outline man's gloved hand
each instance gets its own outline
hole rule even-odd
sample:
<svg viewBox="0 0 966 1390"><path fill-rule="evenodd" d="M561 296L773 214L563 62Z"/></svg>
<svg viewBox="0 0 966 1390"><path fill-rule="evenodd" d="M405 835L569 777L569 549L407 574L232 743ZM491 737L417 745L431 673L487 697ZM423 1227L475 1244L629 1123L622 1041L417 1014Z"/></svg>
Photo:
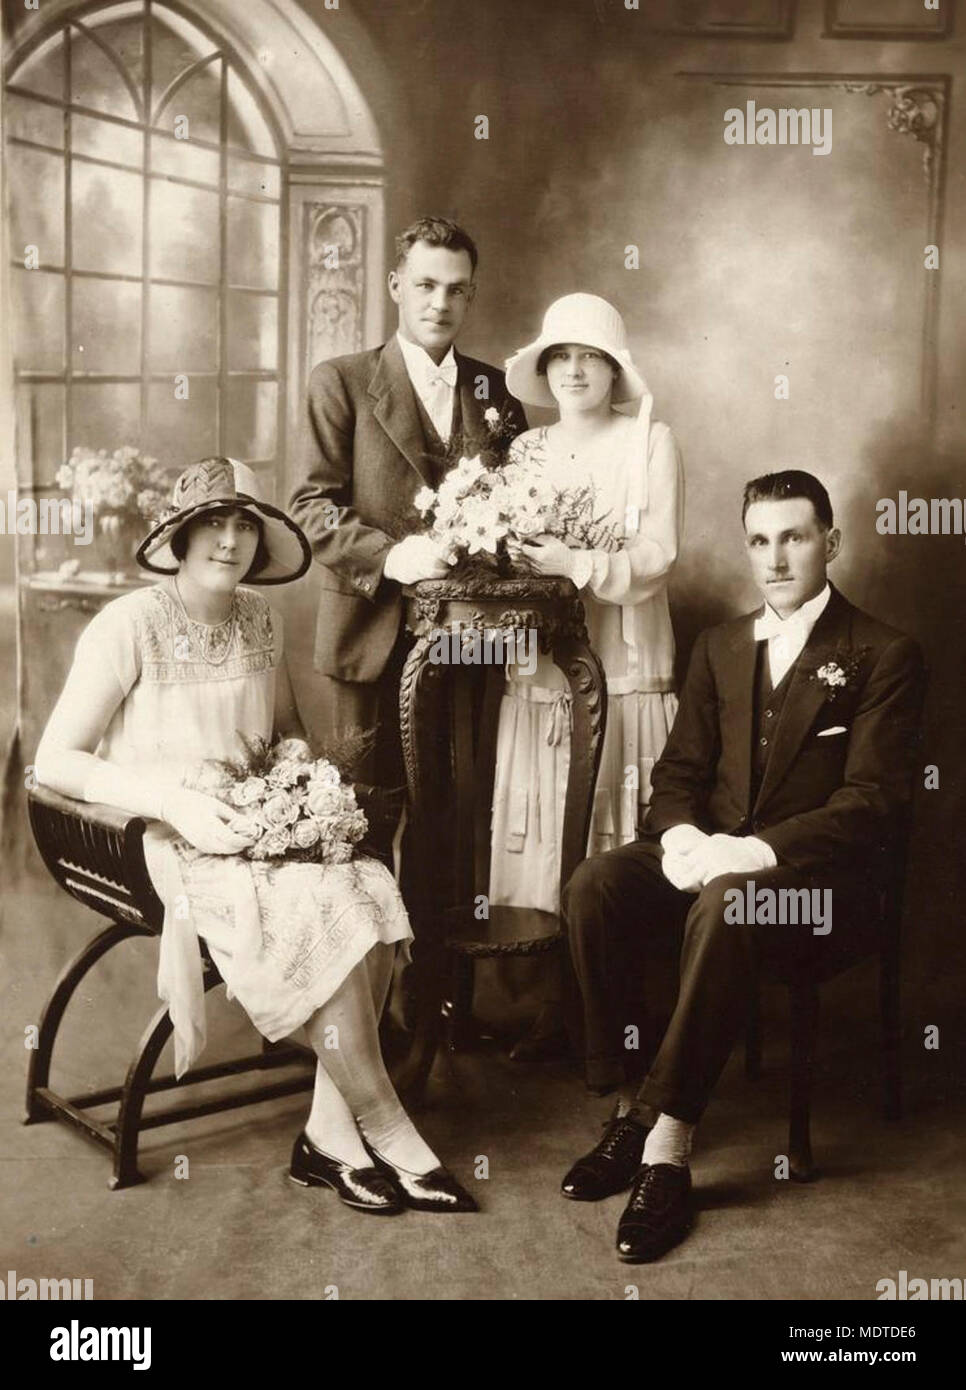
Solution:
<svg viewBox="0 0 966 1390"><path fill-rule="evenodd" d="M696 892L703 886L705 869L704 848L710 841L710 837L693 824L681 824L665 830L660 842L664 852L661 865L664 876L672 885L681 891Z"/></svg>
<svg viewBox="0 0 966 1390"><path fill-rule="evenodd" d="M419 580L444 577L450 573L450 567L443 558L438 543L428 536L412 535L394 545L387 554L384 566L384 576L403 585L415 583Z"/></svg>
<svg viewBox="0 0 966 1390"><path fill-rule="evenodd" d="M773 850L766 842L755 837L744 837L721 834L713 834L708 840L702 851L703 876L702 881L703 886L722 874L759 872L777 866L777 859Z"/></svg>
<svg viewBox="0 0 966 1390"><path fill-rule="evenodd" d="M166 793L161 808L161 818L174 828L187 842L200 851L213 854L238 854L252 844L252 839L228 829L228 823L239 814L238 810L211 796L190 790L179 790Z"/></svg>

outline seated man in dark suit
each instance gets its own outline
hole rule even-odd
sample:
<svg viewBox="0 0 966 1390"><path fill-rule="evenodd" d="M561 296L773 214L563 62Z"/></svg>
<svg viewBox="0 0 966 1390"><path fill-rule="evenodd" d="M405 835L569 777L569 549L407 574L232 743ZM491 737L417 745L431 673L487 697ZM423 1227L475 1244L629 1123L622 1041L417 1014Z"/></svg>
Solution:
<svg viewBox="0 0 966 1390"><path fill-rule="evenodd" d="M750 566L766 603L763 609L706 631L696 641L674 728L653 774L647 838L582 862L565 889L563 908L584 1006L589 1084L601 1093L618 1090L618 1105L600 1144L570 1169L561 1188L570 1199L595 1200L634 1186L618 1227L617 1252L628 1263L654 1259L679 1240L691 1222L689 1153L694 1130L745 1020L760 961L850 960L876 928L875 898L911 792L925 679L921 653L915 641L859 611L826 581L826 568L842 544L825 487L808 472L789 471L756 478L745 487L743 515ZM642 1084L635 1072L637 1030L643 1026L640 951L670 938L680 942L678 1001ZM753 909L762 889L775 890L774 900L797 903L786 921ZM803 889L819 911L808 914Z"/></svg>

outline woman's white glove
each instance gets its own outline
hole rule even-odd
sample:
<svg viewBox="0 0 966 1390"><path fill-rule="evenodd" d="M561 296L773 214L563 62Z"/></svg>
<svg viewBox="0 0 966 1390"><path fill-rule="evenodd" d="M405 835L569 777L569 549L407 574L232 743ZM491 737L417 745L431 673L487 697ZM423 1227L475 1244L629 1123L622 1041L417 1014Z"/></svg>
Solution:
<svg viewBox="0 0 966 1390"><path fill-rule="evenodd" d="M214 854L238 854L252 844L252 837L239 834L229 828L228 823L237 817L239 811L214 797L200 792L183 789L166 793L161 806L161 818L170 825L191 845L202 852Z"/></svg>

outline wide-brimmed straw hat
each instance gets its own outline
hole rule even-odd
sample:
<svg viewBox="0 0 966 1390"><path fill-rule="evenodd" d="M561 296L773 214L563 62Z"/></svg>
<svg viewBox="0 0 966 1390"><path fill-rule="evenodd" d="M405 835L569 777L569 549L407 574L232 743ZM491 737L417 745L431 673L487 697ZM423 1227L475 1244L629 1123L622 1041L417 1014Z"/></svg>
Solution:
<svg viewBox="0 0 966 1390"><path fill-rule="evenodd" d="M261 498L258 478L252 469L237 460L219 457L192 464L183 471L174 484L172 503L163 513L136 553L137 564L153 573L169 575L178 573L180 563L170 547L175 534L185 523L207 511L226 506L233 506L252 513L260 519L264 545L270 557L263 568L243 581L247 585L283 584L299 578L309 569L312 557L309 542L299 526L282 511Z"/></svg>
<svg viewBox="0 0 966 1390"><path fill-rule="evenodd" d="M635 401L649 393L644 379L634 365L627 343L627 332L622 316L609 302L598 296L584 293L574 293L558 299L546 311L539 337L508 359L506 366L506 384L508 392L523 403L554 408L557 403L548 385L546 375L538 373L537 366L545 349L562 344L581 344L598 349L613 359L621 370L614 384L612 403L617 404Z"/></svg>

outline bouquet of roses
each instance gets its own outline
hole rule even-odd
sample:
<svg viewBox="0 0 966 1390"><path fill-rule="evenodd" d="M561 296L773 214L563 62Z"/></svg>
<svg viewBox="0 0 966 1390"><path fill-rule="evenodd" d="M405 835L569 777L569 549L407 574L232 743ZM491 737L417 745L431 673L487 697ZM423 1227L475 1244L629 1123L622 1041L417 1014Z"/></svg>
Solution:
<svg viewBox="0 0 966 1390"><path fill-rule="evenodd" d="M476 557L498 563L508 560L507 538L525 542L540 534L551 534L578 548L618 550L622 543L616 528L595 515L594 488L590 485L567 488L553 487L522 459L508 461L505 443L498 446L492 442L470 458L463 453L445 475L437 490L424 486L414 497L414 505L430 526L430 535L441 544L447 562L454 567L466 557ZM495 434L502 429L502 419L492 407L485 418Z"/></svg>
<svg viewBox="0 0 966 1390"><path fill-rule="evenodd" d="M263 739L243 740L247 756L237 761L207 761L200 770L191 788L215 796L237 808L237 815L229 824L233 831L253 839L253 843L243 854L251 860L293 860L326 864L349 863L369 828L366 816L358 806L353 788L343 781L339 766L329 757L316 757L304 740L292 738L270 742Z"/></svg>

